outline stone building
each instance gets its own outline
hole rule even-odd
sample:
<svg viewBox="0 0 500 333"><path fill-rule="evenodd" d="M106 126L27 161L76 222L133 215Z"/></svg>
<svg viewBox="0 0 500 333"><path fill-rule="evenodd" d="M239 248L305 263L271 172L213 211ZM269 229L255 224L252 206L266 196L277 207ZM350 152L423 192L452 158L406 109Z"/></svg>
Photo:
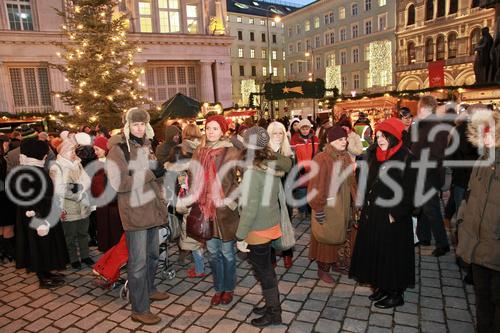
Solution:
<svg viewBox="0 0 500 333"><path fill-rule="evenodd" d="M286 63L289 80L312 80L319 78L324 79L327 88L337 87L342 93L347 95L365 92L391 90L394 86L394 68L396 16L396 0L359 0L355 1L335 0L318 0L284 17L286 49ZM291 102L291 109L300 109L309 114L312 107L313 100L295 100Z"/></svg>
<svg viewBox="0 0 500 333"><path fill-rule="evenodd" d="M117 10L131 14L130 39L139 41L143 52L136 55L135 62L144 66L145 73L142 78L149 95L156 104L160 104L179 91L202 102L220 102L225 107L232 106L230 70L230 50L232 39L225 32L226 2L221 0L123 0ZM53 8L62 8L64 0L4 0L0 7L0 112L72 112L71 108L65 105L50 92L64 90L67 86L64 76L49 65L59 63L60 59L55 54L60 50L52 43L65 41L61 32L62 20Z"/></svg>
<svg viewBox="0 0 500 333"><path fill-rule="evenodd" d="M481 28L488 27L493 35L495 9L479 9L479 0L428 0L424 1L405 0L397 2L397 50L396 77L398 90L409 90L429 87L428 70L428 63L438 60L444 60L444 84L458 86L475 83L475 79L473 67L475 46L481 38Z"/></svg>
<svg viewBox="0 0 500 333"><path fill-rule="evenodd" d="M227 22L230 34L234 39L231 51L232 98L235 104L242 106L249 104L249 93L262 91L264 85L271 78L273 82L279 82L286 79L285 57L285 42L284 27L281 21L283 17L298 9L294 6L269 2L246 0L227 0L227 9L228 13ZM284 108L286 101L275 101L274 107L278 112ZM269 58L271 58L271 72L269 68ZM267 103L261 106L268 108Z"/></svg>

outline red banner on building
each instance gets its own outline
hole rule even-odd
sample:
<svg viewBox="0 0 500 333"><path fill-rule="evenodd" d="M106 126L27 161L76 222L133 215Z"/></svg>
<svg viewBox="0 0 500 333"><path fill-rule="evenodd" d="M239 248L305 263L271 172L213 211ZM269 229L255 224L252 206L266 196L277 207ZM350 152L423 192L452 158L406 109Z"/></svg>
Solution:
<svg viewBox="0 0 500 333"><path fill-rule="evenodd" d="M439 61L430 62L429 61L428 66L429 86L432 87L441 86L445 86L444 71L444 60L437 60Z"/></svg>

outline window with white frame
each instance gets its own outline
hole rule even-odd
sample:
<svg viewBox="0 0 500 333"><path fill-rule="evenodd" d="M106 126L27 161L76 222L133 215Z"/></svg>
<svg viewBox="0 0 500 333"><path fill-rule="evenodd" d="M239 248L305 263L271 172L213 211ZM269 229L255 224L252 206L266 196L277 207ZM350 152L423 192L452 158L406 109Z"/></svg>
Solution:
<svg viewBox="0 0 500 333"><path fill-rule="evenodd" d="M262 74L263 76L267 76L267 68L268 67L264 66L262 68Z"/></svg>
<svg viewBox="0 0 500 333"><path fill-rule="evenodd" d="M181 28L180 21L180 11L179 0L158 0L159 29L159 33L169 33L180 32Z"/></svg>
<svg viewBox="0 0 500 333"><path fill-rule="evenodd" d="M352 62L354 63L358 63L359 61L359 49L357 48L353 48L352 51Z"/></svg>
<svg viewBox="0 0 500 333"><path fill-rule="evenodd" d="M52 106L48 72L48 67L10 67L9 71L14 104L14 110L16 113L21 112L49 112Z"/></svg>
<svg viewBox="0 0 500 333"><path fill-rule="evenodd" d="M263 59L267 59L267 51L266 49L262 49L261 52L261 58Z"/></svg>
<svg viewBox="0 0 500 333"><path fill-rule="evenodd" d="M330 24L334 23L334 13L333 11L329 13L329 22Z"/></svg>
<svg viewBox="0 0 500 333"><path fill-rule="evenodd" d="M331 33L330 31L329 37L330 35L329 42L330 40L330 44L334 44L335 42L335 32L333 31Z"/></svg>
<svg viewBox="0 0 500 333"><path fill-rule="evenodd" d="M372 6L371 0L365 0L365 11L367 11L371 10Z"/></svg>
<svg viewBox="0 0 500 333"><path fill-rule="evenodd" d="M327 25L329 24L329 14L325 14L324 17L324 24Z"/></svg>
<svg viewBox="0 0 500 333"><path fill-rule="evenodd" d="M243 48L239 47L238 50L238 56L239 58L243 58Z"/></svg>
<svg viewBox="0 0 500 333"><path fill-rule="evenodd" d="M271 27L276 27L276 23L273 19L273 21L271 21Z"/></svg>
<svg viewBox="0 0 500 333"><path fill-rule="evenodd" d="M265 20L261 19L260 20L259 24L262 26L266 25L265 24Z"/></svg>
<svg viewBox="0 0 500 333"><path fill-rule="evenodd" d="M345 28L341 28L340 31L340 41L345 41L347 38L346 34L346 30Z"/></svg>
<svg viewBox="0 0 500 333"><path fill-rule="evenodd" d="M33 22L33 18L30 0L6 0L6 6L7 14L9 25L9 29L12 30L30 31L34 30Z"/></svg>
<svg viewBox="0 0 500 333"><path fill-rule="evenodd" d="M310 29L310 21L308 20L307 19L304 23L304 31L308 32Z"/></svg>
<svg viewBox="0 0 500 333"><path fill-rule="evenodd" d="M315 69L318 70L321 68L321 58L320 56L316 56L315 59Z"/></svg>
<svg viewBox="0 0 500 333"><path fill-rule="evenodd" d="M357 16L358 14L358 5L357 3L353 3L351 6L351 12L352 16Z"/></svg>
<svg viewBox="0 0 500 333"><path fill-rule="evenodd" d="M324 39L325 37L324 41L324 45L329 45L330 43L329 37L329 33L328 32L324 34Z"/></svg>
<svg viewBox="0 0 500 333"><path fill-rule="evenodd" d="M351 26L351 32L352 38L357 38L358 36L358 24L355 24Z"/></svg>
<svg viewBox="0 0 500 333"><path fill-rule="evenodd" d="M140 31L144 33L149 33L153 32L152 13L152 5L150 1L139 1L138 4L139 17Z"/></svg>
<svg viewBox="0 0 500 333"><path fill-rule="evenodd" d="M345 50L341 50L340 53L340 61L341 65L346 65L347 63L347 52Z"/></svg>
<svg viewBox="0 0 500 333"><path fill-rule="evenodd" d="M194 99L198 99L197 92L196 70L194 66L179 65L175 66L165 66L159 65L157 66L147 66L146 71L146 79L148 94L153 100L155 102L162 102L172 97L177 93L180 92Z"/></svg>
<svg viewBox="0 0 500 333"><path fill-rule="evenodd" d="M255 49L250 49L250 58L254 59L255 57Z"/></svg>
<svg viewBox="0 0 500 333"><path fill-rule="evenodd" d="M277 51L276 50L272 50L272 60L277 60Z"/></svg>
<svg viewBox="0 0 500 333"><path fill-rule="evenodd" d="M316 36L315 37L315 48L319 48L321 46L320 43L320 36L318 35Z"/></svg>
<svg viewBox="0 0 500 333"><path fill-rule="evenodd" d="M255 21L254 22L254 18L249 18L249 22L248 23L252 25L254 25Z"/></svg>
<svg viewBox="0 0 500 333"><path fill-rule="evenodd" d="M342 91L345 91L347 88L347 77L346 75L342 75L341 78L341 83Z"/></svg>
<svg viewBox="0 0 500 333"><path fill-rule="evenodd" d="M282 51L282 60L286 60L286 52L284 51Z"/></svg>
<svg viewBox="0 0 500 333"><path fill-rule="evenodd" d="M353 76L353 88L355 89L359 89L360 87L360 77L359 73L354 73Z"/></svg>
<svg viewBox="0 0 500 333"><path fill-rule="evenodd" d="M345 19L346 15L345 9L344 7L340 7L339 10L339 19Z"/></svg>
<svg viewBox="0 0 500 333"><path fill-rule="evenodd" d="M372 21L370 20L366 21L365 22L365 34L367 35L372 33Z"/></svg>
<svg viewBox="0 0 500 333"><path fill-rule="evenodd" d="M379 31L383 31L387 29L387 13L385 13L378 16L378 29Z"/></svg>
<svg viewBox="0 0 500 333"><path fill-rule="evenodd" d="M236 22L238 23L242 23L242 17L237 16L239 17L236 18Z"/></svg>
<svg viewBox="0 0 500 333"><path fill-rule="evenodd" d="M317 29L320 27L320 19L319 17L315 17L314 20L314 28Z"/></svg>
<svg viewBox="0 0 500 333"><path fill-rule="evenodd" d="M188 33L197 34L198 32L198 21L199 23L198 15L198 5L188 4L186 6L186 15L187 31Z"/></svg>
<svg viewBox="0 0 500 333"><path fill-rule="evenodd" d="M387 0L378 0L379 4L380 7L385 6L387 2Z"/></svg>
<svg viewBox="0 0 500 333"><path fill-rule="evenodd" d="M278 71L277 67L273 67L273 76L278 76Z"/></svg>

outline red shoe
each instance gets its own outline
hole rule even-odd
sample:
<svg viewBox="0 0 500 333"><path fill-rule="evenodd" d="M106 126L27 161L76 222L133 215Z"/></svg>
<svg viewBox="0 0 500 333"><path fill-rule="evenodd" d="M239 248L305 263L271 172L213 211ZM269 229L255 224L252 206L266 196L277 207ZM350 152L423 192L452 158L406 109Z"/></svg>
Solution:
<svg viewBox="0 0 500 333"><path fill-rule="evenodd" d="M233 292L224 292L222 295L221 303L225 305L230 304L232 302L233 298Z"/></svg>
<svg viewBox="0 0 500 333"><path fill-rule="evenodd" d="M193 267L187 270L187 277L190 278L200 278L205 277L208 275L204 273L197 274L195 268Z"/></svg>
<svg viewBox="0 0 500 333"><path fill-rule="evenodd" d="M318 277L324 282L328 284L334 284L334 280L331 275L327 272L324 271L320 269L318 269Z"/></svg>
<svg viewBox="0 0 500 333"><path fill-rule="evenodd" d="M216 306L220 304L221 302L222 297L223 293L215 293L212 298L211 300L211 304L212 306Z"/></svg>
<svg viewBox="0 0 500 333"><path fill-rule="evenodd" d="M293 266L292 257L293 256L285 256L283 257L284 263L284 267L287 268L287 269L292 267Z"/></svg>

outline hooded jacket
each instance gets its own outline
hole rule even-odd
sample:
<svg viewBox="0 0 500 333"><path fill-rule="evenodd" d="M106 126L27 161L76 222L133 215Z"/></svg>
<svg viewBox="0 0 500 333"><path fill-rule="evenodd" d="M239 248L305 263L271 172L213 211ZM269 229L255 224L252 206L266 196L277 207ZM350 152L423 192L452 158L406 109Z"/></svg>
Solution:
<svg viewBox="0 0 500 333"><path fill-rule="evenodd" d="M477 160L471 174L466 195L458 211L457 219L459 223L458 230L458 241L457 253L465 262L480 265L500 272L500 171L500 113L491 111L478 111L471 118L468 128L469 141L478 148L481 139L480 128L487 123L488 118L493 116L495 128L490 130L495 131L495 141L494 157L487 153Z"/></svg>

